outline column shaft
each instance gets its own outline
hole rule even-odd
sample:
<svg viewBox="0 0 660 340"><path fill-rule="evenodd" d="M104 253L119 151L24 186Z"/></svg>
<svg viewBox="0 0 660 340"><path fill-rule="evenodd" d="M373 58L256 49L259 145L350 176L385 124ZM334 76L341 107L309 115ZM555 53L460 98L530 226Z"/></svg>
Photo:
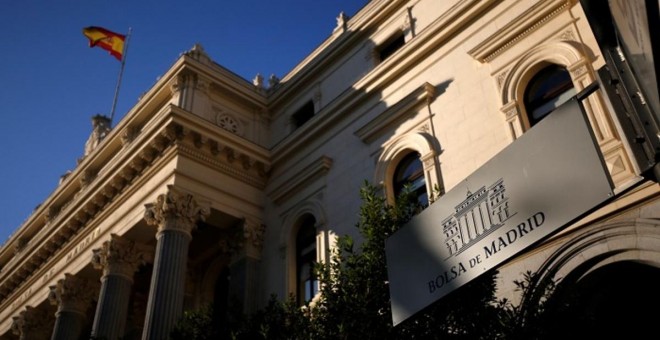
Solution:
<svg viewBox="0 0 660 340"><path fill-rule="evenodd" d="M76 312L70 311L61 311L56 314L56 319L51 340L68 340L79 339L82 334L85 318L85 316Z"/></svg>
<svg viewBox="0 0 660 340"><path fill-rule="evenodd" d="M120 275L105 275L102 279L102 285L92 330L92 336L103 339L112 340L120 339L124 335L131 290L132 288L132 281L125 277Z"/></svg>
<svg viewBox="0 0 660 340"><path fill-rule="evenodd" d="M143 340L164 340L169 338L169 334L182 314L184 295L185 276L190 238L189 234L176 230L163 230L159 233L150 288L145 325L143 336Z"/></svg>

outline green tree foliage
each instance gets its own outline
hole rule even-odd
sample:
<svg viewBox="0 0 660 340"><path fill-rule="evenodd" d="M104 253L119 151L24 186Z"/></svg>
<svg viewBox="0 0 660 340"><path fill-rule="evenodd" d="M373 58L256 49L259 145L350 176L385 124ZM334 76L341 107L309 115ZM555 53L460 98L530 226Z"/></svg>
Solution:
<svg viewBox="0 0 660 340"><path fill-rule="evenodd" d="M209 340L216 339L212 325L212 311L211 307L205 307L198 310L190 311L185 311L182 317L173 330L170 335L171 340Z"/></svg>
<svg viewBox="0 0 660 340"><path fill-rule="evenodd" d="M358 248L349 236L341 236L328 264L319 264L318 270L321 287L320 299L312 311L313 322L319 331L315 339L493 339L501 333L498 315L501 309L495 299L495 272L487 273L406 321L396 327L392 325L385 251L385 240L406 223L422 208L416 204L415 195L406 189L397 200L397 204L390 206L373 185L366 182L360 192L362 203L357 227L363 239Z"/></svg>

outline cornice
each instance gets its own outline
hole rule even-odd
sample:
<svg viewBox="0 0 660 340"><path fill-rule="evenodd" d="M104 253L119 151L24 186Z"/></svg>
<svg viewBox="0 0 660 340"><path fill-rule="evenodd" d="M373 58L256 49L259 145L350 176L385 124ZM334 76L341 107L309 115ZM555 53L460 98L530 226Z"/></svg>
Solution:
<svg viewBox="0 0 660 340"><path fill-rule="evenodd" d="M132 129L133 139L123 139L122 148L109 157L105 157L105 166L92 171L89 166L95 163L93 158L102 156L104 150L90 154L90 159L80 164L63 185L76 187L80 189L66 200L61 196L59 200L49 199L49 203L58 202L57 208L48 210L49 214L40 231L26 241L22 251L11 259L0 273L0 309L15 301L21 293L15 289L21 285L23 291L29 278L47 263L61 259L71 249L73 240L78 240L91 232L90 226L96 220L107 217L118 198L130 196L133 192L127 188L142 185L153 171L149 170L167 154L167 159L185 155L192 156L215 169L229 174L249 184L263 188L269 167L267 151L220 128L203 122L201 118L172 105L168 105L152 116L152 120ZM84 173L88 174L84 186L73 179ZM107 148L102 143L99 148Z"/></svg>
<svg viewBox="0 0 660 340"><path fill-rule="evenodd" d="M470 25L484 12L503 0L484 0L480 1L466 0L460 0L441 15L432 23L404 45L401 49L377 66L368 74L354 84L353 88L366 93L380 90L398 79L400 75L410 68L418 65L420 61L436 50L464 28Z"/></svg>
<svg viewBox="0 0 660 340"><path fill-rule="evenodd" d="M566 10L571 6L572 0L547 0L543 1L539 1L530 8L512 20L506 25L489 36L482 42L469 51L468 54L481 63L491 62L490 61L525 37L535 31L560 13Z"/></svg>

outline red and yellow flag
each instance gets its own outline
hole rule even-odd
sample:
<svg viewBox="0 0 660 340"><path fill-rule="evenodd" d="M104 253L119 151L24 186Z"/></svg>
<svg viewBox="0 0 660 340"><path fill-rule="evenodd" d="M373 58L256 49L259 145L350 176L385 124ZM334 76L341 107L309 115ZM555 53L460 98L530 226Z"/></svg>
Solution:
<svg viewBox="0 0 660 340"><path fill-rule="evenodd" d="M122 60L125 40L127 36L113 32L103 28L95 26L90 26L83 28L83 33L89 40L89 46L92 47L98 46L108 51L116 58L120 61Z"/></svg>

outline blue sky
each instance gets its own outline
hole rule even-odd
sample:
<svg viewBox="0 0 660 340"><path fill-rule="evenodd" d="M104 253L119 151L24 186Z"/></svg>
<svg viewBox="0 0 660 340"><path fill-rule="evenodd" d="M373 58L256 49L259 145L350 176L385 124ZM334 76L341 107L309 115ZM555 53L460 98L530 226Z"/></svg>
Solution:
<svg viewBox="0 0 660 340"><path fill-rule="evenodd" d="M91 116L110 113L121 63L101 48L89 48L87 38L81 33L84 26L99 26L120 33L132 32L128 46L126 62L114 119L115 125L137 101L175 61L181 53L200 43L212 59L245 79L250 80L259 72L266 78L272 73L281 78L333 32L338 14L343 11L350 17L366 4L369 0L338 0L306 1L302 0L178 1L161 1L149 0L133 1L14 0L4 1L0 13L0 158L0 245L4 242L55 189L62 174L75 168L77 159L82 156L85 142L91 131Z"/></svg>

